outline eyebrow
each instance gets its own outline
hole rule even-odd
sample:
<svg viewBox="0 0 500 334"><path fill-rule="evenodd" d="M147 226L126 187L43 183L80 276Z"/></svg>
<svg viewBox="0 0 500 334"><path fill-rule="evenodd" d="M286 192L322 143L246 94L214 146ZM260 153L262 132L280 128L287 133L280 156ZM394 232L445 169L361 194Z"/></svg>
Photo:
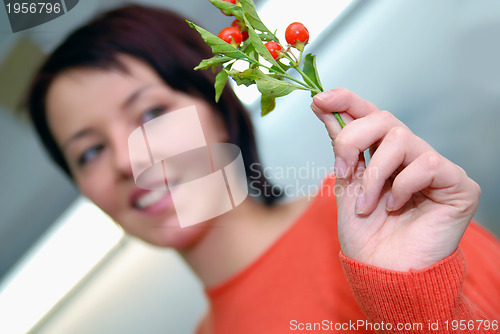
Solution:
<svg viewBox="0 0 500 334"><path fill-rule="evenodd" d="M151 85L146 85L137 89L131 94L129 96L124 102L121 107L122 109L126 109L130 107L133 103L135 103L142 93L152 87Z"/></svg>
<svg viewBox="0 0 500 334"><path fill-rule="evenodd" d="M63 151L66 150L69 145L73 142L83 137L91 135L91 134L96 131L90 128L86 128L79 131L70 137L63 145Z"/></svg>
<svg viewBox="0 0 500 334"><path fill-rule="evenodd" d="M130 107L133 103L135 103L142 93L147 90L151 88L153 86L147 85L141 87L137 89L131 94L130 94L124 102L121 107L122 109L126 109ZM90 135L94 132L94 130L90 128L86 128L77 132L68 139L63 145L63 150L66 150L69 145L73 142L83 137Z"/></svg>

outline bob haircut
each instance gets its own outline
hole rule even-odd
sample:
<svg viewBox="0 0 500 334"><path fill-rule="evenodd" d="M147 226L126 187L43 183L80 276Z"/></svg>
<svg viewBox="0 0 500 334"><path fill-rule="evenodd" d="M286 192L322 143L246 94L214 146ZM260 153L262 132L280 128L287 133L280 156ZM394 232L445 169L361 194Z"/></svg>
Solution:
<svg viewBox="0 0 500 334"><path fill-rule="evenodd" d="M244 107L231 89L227 86L216 104L213 85L216 75L210 71L194 71L193 69L202 59L213 57L212 52L195 30L189 27L185 20L169 10L138 5L128 5L102 14L69 35L66 39L48 58L35 76L27 100L29 113L37 133L50 156L70 178L71 173L67 163L50 130L46 115L46 96L52 82L65 71L76 68L96 68L105 70L116 69L126 72L126 68L119 62L119 54L126 54L144 62L153 68L166 84L174 89L203 98L216 110L222 114L229 133L229 142L238 146L241 150L247 174L247 180L252 180L251 188L267 204L273 204L281 195L279 191L277 195L265 177L258 157L252 124Z"/></svg>

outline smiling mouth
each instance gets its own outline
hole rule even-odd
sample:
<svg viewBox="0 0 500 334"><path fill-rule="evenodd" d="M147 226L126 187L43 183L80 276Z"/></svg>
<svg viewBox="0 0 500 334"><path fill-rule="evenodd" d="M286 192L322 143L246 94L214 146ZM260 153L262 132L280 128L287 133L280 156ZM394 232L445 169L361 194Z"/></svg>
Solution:
<svg viewBox="0 0 500 334"><path fill-rule="evenodd" d="M150 215L160 213L174 206L172 196L170 189L162 189L157 185L150 185L150 189L155 189L157 190L135 189L130 196L130 206L134 209L142 213ZM169 186L173 186L179 183L177 179L169 182Z"/></svg>
<svg viewBox="0 0 500 334"><path fill-rule="evenodd" d="M160 203L168 194L169 196L169 191L158 190L156 191L149 191L137 197L133 204L134 208L141 210L145 210L155 205Z"/></svg>

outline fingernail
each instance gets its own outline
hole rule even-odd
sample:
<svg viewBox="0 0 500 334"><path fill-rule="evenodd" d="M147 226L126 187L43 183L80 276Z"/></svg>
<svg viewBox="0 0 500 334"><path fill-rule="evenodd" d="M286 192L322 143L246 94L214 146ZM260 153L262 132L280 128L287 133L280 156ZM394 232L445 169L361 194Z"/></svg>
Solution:
<svg viewBox="0 0 500 334"><path fill-rule="evenodd" d="M390 194L387 199L386 204L386 210L389 211L393 211L394 205L394 198L392 194Z"/></svg>
<svg viewBox="0 0 500 334"><path fill-rule="evenodd" d="M361 189L361 191L357 198L355 205L355 210L356 214L363 214L365 210L365 197L364 190Z"/></svg>
<svg viewBox="0 0 500 334"><path fill-rule="evenodd" d="M324 103L328 103L332 101L335 95L332 91L325 91L314 96L314 100L316 100Z"/></svg>
<svg viewBox="0 0 500 334"><path fill-rule="evenodd" d="M320 109L316 106L314 102L312 102L310 106L313 111L317 114L320 112Z"/></svg>
<svg viewBox="0 0 500 334"><path fill-rule="evenodd" d="M335 158L334 169L334 173L336 177L341 178L345 178L347 175L347 166L345 162L342 158L338 157Z"/></svg>

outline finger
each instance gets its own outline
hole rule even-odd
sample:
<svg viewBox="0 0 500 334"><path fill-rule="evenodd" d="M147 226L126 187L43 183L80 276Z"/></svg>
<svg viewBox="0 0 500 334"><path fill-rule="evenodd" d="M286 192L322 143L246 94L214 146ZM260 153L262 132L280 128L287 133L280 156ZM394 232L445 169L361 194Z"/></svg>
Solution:
<svg viewBox="0 0 500 334"><path fill-rule="evenodd" d="M324 92L320 93L314 96L313 103L318 109L326 113L331 113L336 112L343 113L347 113L355 119L363 117L374 111L379 110L374 104L363 99L354 93L344 88L337 88Z"/></svg>
<svg viewBox="0 0 500 334"><path fill-rule="evenodd" d="M334 146L336 165L334 168L337 177L349 177L352 173L352 171L357 162L359 155L367 149L374 146L383 139L392 128L398 128L407 129L405 125L387 111L382 111L378 110L360 119L357 119L348 124L337 136L334 141Z"/></svg>
<svg viewBox="0 0 500 334"><path fill-rule="evenodd" d="M399 173L394 180L392 185L391 194L387 200L386 206L388 211L394 211L400 209L416 192L424 192L427 197L436 202L440 203L453 205L453 195L463 193L467 185L468 178L463 170L451 162L434 151L429 151L422 154Z"/></svg>
<svg viewBox="0 0 500 334"><path fill-rule="evenodd" d="M398 170L408 165L419 156L426 151L433 151L432 147L420 138L416 136L406 128L396 127L391 129L374 152L363 175L362 182L364 200L360 201L364 204L356 206L356 213L368 215L377 207L383 187L388 180L398 173Z"/></svg>
<svg viewBox="0 0 500 334"><path fill-rule="evenodd" d="M364 116L378 109L374 104L363 99L349 90L342 88L337 88L316 95L313 99L311 106L312 109L321 121L325 123L326 126L331 138L334 138L340 132L341 128L337 120L333 114L334 112L341 113L342 120L347 124L353 120Z"/></svg>
<svg viewBox="0 0 500 334"><path fill-rule="evenodd" d="M342 129L339 122L333 113L324 112L312 103L311 108L319 120L323 122L327 130L328 134L332 140L339 134ZM353 121L353 117L345 113L341 113L340 116L346 125L347 124Z"/></svg>

